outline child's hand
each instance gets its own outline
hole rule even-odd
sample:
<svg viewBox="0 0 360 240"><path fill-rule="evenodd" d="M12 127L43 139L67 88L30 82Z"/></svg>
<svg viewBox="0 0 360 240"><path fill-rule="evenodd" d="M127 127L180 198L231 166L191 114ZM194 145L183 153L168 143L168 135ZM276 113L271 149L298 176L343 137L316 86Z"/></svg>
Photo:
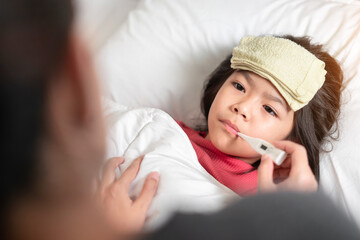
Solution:
<svg viewBox="0 0 360 240"><path fill-rule="evenodd" d="M141 193L137 199L135 200L130 199L129 194L129 187L131 183L135 178L138 172L143 156L141 156L132 162L132 163L122 174L118 179L115 179L115 171L118 166L124 162L124 158L120 158L118 157L110 159L104 167L102 178L99 189L100 202L105 213L105 217L109 222L111 227L117 232L122 235L129 235L138 233L143 227L147 212L148 209L157 189L159 180L159 174L155 172L149 174L145 182Z"/></svg>
<svg viewBox="0 0 360 240"><path fill-rule="evenodd" d="M303 146L290 141L276 141L274 146L287 152L288 156L280 166L274 166L273 162L269 156L265 154L261 157L261 162L258 169L258 188L259 192L271 192L283 190L306 192L316 191L318 187L318 184L315 177L310 168L308 161L306 150Z"/></svg>

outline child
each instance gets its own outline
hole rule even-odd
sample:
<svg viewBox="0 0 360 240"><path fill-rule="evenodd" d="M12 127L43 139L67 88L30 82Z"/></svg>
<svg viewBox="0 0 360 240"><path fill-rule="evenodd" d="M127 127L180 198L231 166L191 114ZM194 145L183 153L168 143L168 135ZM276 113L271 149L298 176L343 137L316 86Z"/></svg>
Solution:
<svg viewBox="0 0 360 240"><path fill-rule="evenodd" d="M200 163L206 170L220 182L240 195L254 194L257 189L257 169L260 163L261 156L250 147L246 141L236 135L237 131L253 137L261 138L276 145L275 141L287 139L304 146L306 150L309 164L314 175L319 181L319 155L324 138L330 135L333 124L337 130L337 117L339 113L341 87L343 78L341 69L334 58L322 50L322 45L312 45L308 38L288 36L283 37L261 36L259 37L244 37L233 51L233 55L226 58L212 74L205 86L201 104L203 113L207 121L207 126L199 131L195 131L179 121L179 124L187 134L197 154ZM273 172L275 180L280 181L289 174L288 169L279 168Z"/></svg>

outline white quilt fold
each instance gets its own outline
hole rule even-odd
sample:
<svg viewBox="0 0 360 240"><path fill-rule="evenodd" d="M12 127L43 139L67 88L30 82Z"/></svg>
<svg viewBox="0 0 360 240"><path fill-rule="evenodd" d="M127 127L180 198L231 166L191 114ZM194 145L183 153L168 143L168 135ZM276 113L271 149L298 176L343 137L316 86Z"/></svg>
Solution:
<svg viewBox="0 0 360 240"><path fill-rule="evenodd" d="M130 195L135 197L139 195L144 181L147 175L154 171L160 172L160 181L157 193L153 200L150 208L148 212L148 217L145 225L145 229L150 230L156 229L170 217L174 211L187 212L209 213L220 209L232 201L240 198L239 196L213 178L199 163L195 152L187 136L176 122L166 113L158 109L150 108L130 108L120 105L103 98L104 113L108 129L107 137L108 141L108 149L106 159L117 156L125 156L125 163L121 165L120 172L123 172L136 157L145 154L138 175L130 187Z"/></svg>

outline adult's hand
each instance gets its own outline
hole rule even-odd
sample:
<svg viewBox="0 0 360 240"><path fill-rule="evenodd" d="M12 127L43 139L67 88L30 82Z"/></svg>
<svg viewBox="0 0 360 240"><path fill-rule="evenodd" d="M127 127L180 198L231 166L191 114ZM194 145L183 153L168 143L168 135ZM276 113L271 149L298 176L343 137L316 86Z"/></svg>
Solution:
<svg viewBox="0 0 360 240"><path fill-rule="evenodd" d="M260 193L268 192L272 192L284 190L304 192L312 192L318 190L318 184L315 177L310 168L308 161L306 150L303 146L290 141L278 141L274 142L274 146L285 151L288 155L284 162L279 166L274 166L272 159L268 155L264 154L261 159L261 162L258 169L258 189Z"/></svg>
<svg viewBox="0 0 360 240"><path fill-rule="evenodd" d="M133 200L129 197L129 187L131 183L135 178L139 170L143 155L133 161L131 165L126 169L118 179L116 180L115 171L118 166L124 162L124 158L120 157L116 157L109 160L103 169L102 179L100 183L99 190L100 201L105 212L105 217L109 222L111 227L117 232L122 235L130 235L138 233L143 227L147 212L148 209L157 189L159 181L159 173L153 172L148 175L146 179L142 190L137 199Z"/></svg>

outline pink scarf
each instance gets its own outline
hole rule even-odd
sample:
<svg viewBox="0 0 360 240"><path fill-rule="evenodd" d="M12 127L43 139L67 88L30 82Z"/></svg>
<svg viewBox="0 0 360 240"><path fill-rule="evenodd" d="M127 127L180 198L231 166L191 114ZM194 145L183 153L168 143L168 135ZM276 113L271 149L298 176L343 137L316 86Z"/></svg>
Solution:
<svg viewBox="0 0 360 240"><path fill-rule="evenodd" d="M257 193L257 170L250 171L254 168L250 164L233 157L225 154L216 149L209 140L205 139L206 133L204 132L196 131L187 126L184 123L177 121L180 126L188 136L197 155L199 162L206 170L210 174L221 183L240 195L252 195Z"/></svg>

